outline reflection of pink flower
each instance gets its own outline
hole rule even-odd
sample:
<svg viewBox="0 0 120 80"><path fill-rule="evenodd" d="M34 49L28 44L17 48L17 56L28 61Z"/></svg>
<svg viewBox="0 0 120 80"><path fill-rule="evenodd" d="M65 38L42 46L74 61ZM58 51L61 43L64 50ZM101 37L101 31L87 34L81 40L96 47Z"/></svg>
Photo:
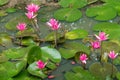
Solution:
<svg viewBox="0 0 120 80"><path fill-rule="evenodd" d="M47 26L48 24L50 26L52 30L58 30L60 27L60 22L59 24L57 20L52 18L52 19L49 20L49 22L47 22Z"/></svg>
<svg viewBox="0 0 120 80"><path fill-rule="evenodd" d="M27 8L28 12L32 12L36 13L40 8L39 6L32 3L33 4L27 5L26 10Z"/></svg>
<svg viewBox="0 0 120 80"><path fill-rule="evenodd" d="M39 60L40 61L36 61L38 62L36 63L38 68L43 69L46 65L43 61Z"/></svg>
<svg viewBox="0 0 120 80"><path fill-rule="evenodd" d="M20 23L16 26L18 30L23 31L26 29L26 24L24 23Z"/></svg>
<svg viewBox="0 0 120 80"><path fill-rule="evenodd" d="M82 54L82 56L81 54L79 58L82 63L86 64L86 60L88 59L86 54Z"/></svg>
<svg viewBox="0 0 120 80"><path fill-rule="evenodd" d="M105 32L99 32L99 36L95 34L96 38L100 41L103 41L108 39L108 34L107 36Z"/></svg>
<svg viewBox="0 0 120 80"><path fill-rule="evenodd" d="M32 19L36 17L36 14L35 16L33 12L29 12L24 14L29 18L27 19Z"/></svg>
<svg viewBox="0 0 120 80"><path fill-rule="evenodd" d="M98 41L93 41L95 42L91 42L91 46L95 49L101 48L100 47L100 42Z"/></svg>
<svg viewBox="0 0 120 80"><path fill-rule="evenodd" d="M113 52L115 51L110 51L109 56L108 54L109 58L114 59L117 57L118 53Z"/></svg>

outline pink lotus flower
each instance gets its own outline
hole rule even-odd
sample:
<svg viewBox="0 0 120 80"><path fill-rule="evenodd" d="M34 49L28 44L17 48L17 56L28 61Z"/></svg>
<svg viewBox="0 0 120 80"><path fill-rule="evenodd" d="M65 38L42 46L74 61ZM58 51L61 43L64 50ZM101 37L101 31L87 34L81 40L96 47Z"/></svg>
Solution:
<svg viewBox="0 0 120 80"><path fill-rule="evenodd" d="M118 53L113 52L115 51L110 51L109 56L108 54L109 58L114 59L118 56Z"/></svg>
<svg viewBox="0 0 120 80"><path fill-rule="evenodd" d="M79 58L82 63L86 64L86 60L88 59L86 54L84 54L80 55L80 58Z"/></svg>
<svg viewBox="0 0 120 80"><path fill-rule="evenodd" d="M32 12L35 13L41 8L39 6L32 3L33 4L27 5L26 10L27 8L28 12Z"/></svg>
<svg viewBox="0 0 120 80"><path fill-rule="evenodd" d="M27 19L32 19L36 17L36 14L35 16L33 12L29 12L24 14L29 18Z"/></svg>
<svg viewBox="0 0 120 80"><path fill-rule="evenodd" d="M40 61L36 61L38 62L36 63L38 68L41 69L45 68L46 65L43 61L39 60Z"/></svg>
<svg viewBox="0 0 120 80"><path fill-rule="evenodd" d="M16 26L18 30L23 31L26 29L26 24L24 23L20 23Z"/></svg>
<svg viewBox="0 0 120 80"><path fill-rule="evenodd" d="M108 39L108 34L107 36L105 32L99 32L99 36L95 34L96 38L100 41L103 41Z"/></svg>
<svg viewBox="0 0 120 80"><path fill-rule="evenodd" d="M101 48L100 47L100 42L98 41L93 41L95 42L91 42L91 46L95 49Z"/></svg>
<svg viewBox="0 0 120 80"><path fill-rule="evenodd" d="M52 18L52 19L49 20L49 22L47 22L47 26L48 24L50 26L52 30L58 30L60 27L60 22L59 24L57 20Z"/></svg>

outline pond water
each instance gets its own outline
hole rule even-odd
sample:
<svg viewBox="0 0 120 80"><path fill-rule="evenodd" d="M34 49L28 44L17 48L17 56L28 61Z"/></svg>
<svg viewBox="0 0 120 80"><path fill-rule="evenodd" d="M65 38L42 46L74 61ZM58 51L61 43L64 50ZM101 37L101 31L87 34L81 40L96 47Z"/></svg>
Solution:
<svg viewBox="0 0 120 80"><path fill-rule="evenodd" d="M78 28L87 30L90 33L88 34L92 34L93 33L92 28L93 25L100 22L101 21L97 21L92 18L90 18L86 17L85 12L85 11L87 8L87 7L83 9L82 10L83 15L82 18L75 22L70 23L62 21L61 20L61 25L67 29L68 30L78 29ZM55 10L57 10L57 8L53 7L42 7L40 10L38 17L38 23L40 27L42 35L42 39L43 38L48 34L50 33L50 31L47 25L46 26L46 21L48 21L51 17L52 19ZM75 64L73 65L71 64L72 60L68 60L62 59L62 60L59 67L49 75L55 75L55 78L53 79L47 79L47 78L44 80L65 80L64 77L64 73L67 71L71 70L74 66L79 65L81 64ZM15 35L14 32L6 30L5 25L9 20L20 15L26 14L25 13L25 11L21 10L17 10L17 12L13 13L9 13L8 15L4 17L0 17L0 32L6 32L12 35ZM119 23L120 19L120 17L116 17L115 19L111 20L108 21L110 22L115 22ZM4 48L0 47L0 51L1 50ZM47 44L41 44L41 46L45 45Z"/></svg>

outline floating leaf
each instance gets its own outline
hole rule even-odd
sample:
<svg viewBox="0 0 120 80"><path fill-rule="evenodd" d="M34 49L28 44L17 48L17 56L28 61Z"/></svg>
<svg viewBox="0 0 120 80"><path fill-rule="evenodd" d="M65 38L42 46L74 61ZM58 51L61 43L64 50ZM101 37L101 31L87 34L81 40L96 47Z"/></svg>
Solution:
<svg viewBox="0 0 120 80"><path fill-rule="evenodd" d="M55 32L53 32L49 33L45 38L45 41L54 41L55 40L54 33ZM62 35L58 33L57 36L58 41L62 36Z"/></svg>
<svg viewBox="0 0 120 80"><path fill-rule="evenodd" d="M109 33L109 38L112 39L118 39L119 41L120 37L119 39L120 35L119 33L120 29L120 25L116 23L102 22L104 23L99 23L95 25L94 24L93 30L98 31L103 31L107 33L108 35Z"/></svg>
<svg viewBox="0 0 120 80"><path fill-rule="evenodd" d="M34 45L37 43L35 42L34 41L32 38L25 38L23 39L22 40L21 44L25 46Z"/></svg>
<svg viewBox="0 0 120 80"><path fill-rule="evenodd" d="M16 9L14 8L7 8L5 11L9 13L17 12L16 11Z"/></svg>
<svg viewBox="0 0 120 80"><path fill-rule="evenodd" d="M99 20L105 21L106 20L110 20L116 17L117 14L115 9L113 7L106 5L103 5L99 6L95 6L87 9L86 14L88 17L94 17L94 19Z"/></svg>
<svg viewBox="0 0 120 80"><path fill-rule="evenodd" d="M73 8L62 8L64 9L60 9L55 12L54 17L59 20L64 20L70 22L76 21L77 20L81 18L82 16L82 14L80 10Z"/></svg>
<svg viewBox="0 0 120 80"><path fill-rule="evenodd" d="M0 0L0 6L1 6L8 3L10 1L8 0Z"/></svg>
<svg viewBox="0 0 120 80"><path fill-rule="evenodd" d="M7 15L6 11L2 10L0 10L0 17L5 16Z"/></svg>
<svg viewBox="0 0 120 80"><path fill-rule="evenodd" d="M0 63L8 61L8 59L5 55L1 53L0 56Z"/></svg>
<svg viewBox="0 0 120 80"><path fill-rule="evenodd" d="M18 75L13 78L13 80L42 80L40 78L30 75L27 70L23 70L25 71L20 72Z"/></svg>
<svg viewBox="0 0 120 80"><path fill-rule="evenodd" d="M117 79L120 80L120 73L119 71L116 75Z"/></svg>
<svg viewBox="0 0 120 80"><path fill-rule="evenodd" d="M20 15L16 17L14 18L13 18L5 24L5 28L9 30L17 30L16 25L17 27L17 24L21 22L25 22L26 24L29 23L30 23L30 22L25 15Z"/></svg>
<svg viewBox="0 0 120 80"><path fill-rule="evenodd" d="M47 67L50 69L52 69L52 70L57 68L57 67L54 63L49 61L46 66Z"/></svg>
<svg viewBox="0 0 120 80"><path fill-rule="evenodd" d="M91 4L97 2L99 0L87 0L88 4Z"/></svg>
<svg viewBox="0 0 120 80"><path fill-rule="evenodd" d="M43 73L43 71L41 69L37 68L36 62L33 63L29 65L27 70L28 70L29 73L35 76L43 78L47 77L47 75Z"/></svg>
<svg viewBox="0 0 120 80"><path fill-rule="evenodd" d="M41 59L41 48L38 46L32 46L28 53L28 58L27 59L29 64L34 63L32 62L37 61Z"/></svg>
<svg viewBox="0 0 120 80"><path fill-rule="evenodd" d="M54 62L55 62L59 63L61 60L61 55L60 54L56 49L48 47L41 47L42 52L42 56L43 58L47 58L53 61Z"/></svg>
<svg viewBox="0 0 120 80"><path fill-rule="evenodd" d="M101 78L101 80L105 80L107 76L111 75L112 73L112 65L113 67L113 75L115 76L117 72L117 68L116 67L109 63L104 63L102 64L98 62L94 63L90 66L90 68L89 69L92 74L97 77Z"/></svg>
<svg viewBox="0 0 120 80"><path fill-rule="evenodd" d="M81 8L87 5L87 0L60 0L59 4L63 7L67 7L76 8Z"/></svg>
<svg viewBox="0 0 120 80"><path fill-rule="evenodd" d="M69 32L68 31L65 35L65 38L68 39L72 40L75 39L79 39L84 38L88 36L88 32L86 30L80 29L76 29L74 30L73 30Z"/></svg>
<svg viewBox="0 0 120 80"><path fill-rule="evenodd" d="M118 57L114 59L113 63L116 65L120 65L120 56L118 56Z"/></svg>

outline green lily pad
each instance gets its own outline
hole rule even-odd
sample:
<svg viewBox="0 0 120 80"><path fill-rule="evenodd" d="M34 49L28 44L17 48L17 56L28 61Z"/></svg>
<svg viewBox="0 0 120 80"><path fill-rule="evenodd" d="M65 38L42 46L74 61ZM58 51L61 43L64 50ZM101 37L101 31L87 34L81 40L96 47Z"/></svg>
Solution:
<svg viewBox="0 0 120 80"><path fill-rule="evenodd" d="M7 15L6 11L2 10L0 10L0 17L5 16Z"/></svg>
<svg viewBox="0 0 120 80"><path fill-rule="evenodd" d="M64 20L68 22L73 22L81 18L82 16L82 14L80 10L73 8L65 8L57 10L54 14L54 17L59 20Z"/></svg>
<svg viewBox="0 0 120 80"><path fill-rule="evenodd" d="M76 8L81 8L87 5L87 0L60 0L59 4L63 7L67 7Z"/></svg>
<svg viewBox="0 0 120 80"><path fill-rule="evenodd" d="M91 4L97 2L99 0L87 0L88 4Z"/></svg>
<svg viewBox="0 0 120 80"><path fill-rule="evenodd" d="M8 61L8 59L5 55L1 53L0 56L0 63Z"/></svg>
<svg viewBox="0 0 120 80"><path fill-rule="evenodd" d="M59 63L61 60L61 56L59 52L59 51L56 50L56 49L48 47L41 47L42 53L42 58L47 58L56 63Z"/></svg>
<svg viewBox="0 0 120 80"><path fill-rule="evenodd" d="M36 45L36 41L35 43L34 40L31 38L26 38L21 40L23 41L21 42L23 46L24 45L25 46Z"/></svg>
<svg viewBox="0 0 120 80"><path fill-rule="evenodd" d="M54 63L49 61L47 65L45 66L48 68L52 70L57 68L57 67Z"/></svg>
<svg viewBox="0 0 120 80"><path fill-rule="evenodd" d="M0 33L1 34L0 37L0 45L5 46L7 48L8 47L12 47L13 45L11 37L7 34L5 33Z"/></svg>
<svg viewBox="0 0 120 80"><path fill-rule="evenodd" d="M107 33L108 35L109 33L109 38L112 39L116 39L120 40L119 36L120 38L119 30L120 32L120 25L116 23L102 22L104 23L99 23L93 26L93 30L96 31L103 31Z"/></svg>
<svg viewBox="0 0 120 80"><path fill-rule="evenodd" d="M119 56L115 59L114 59L113 63L116 65L120 65L120 56Z"/></svg>
<svg viewBox="0 0 120 80"><path fill-rule="evenodd" d="M117 13L115 9L113 7L106 5L103 5L99 6L95 6L87 9L86 14L88 17L94 17L94 19L103 21L110 20L116 17Z"/></svg>
<svg viewBox="0 0 120 80"><path fill-rule="evenodd" d="M55 32L53 32L49 33L45 38L45 41L54 41L55 40L54 33ZM57 33L57 40L59 40L62 36L60 33Z"/></svg>
<svg viewBox="0 0 120 80"><path fill-rule="evenodd" d="M7 76L8 74L8 77L12 77L17 75L26 65L26 61L24 60L20 60L22 61L10 62L10 61L2 63L3 64L0 64L2 68L3 66L4 71L5 70Z"/></svg>
<svg viewBox="0 0 120 80"><path fill-rule="evenodd" d="M5 11L9 13L17 12L15 11L18 9L13 8L7 8Z"/></svg>
<svg viewBox="0 0 120 80"><path fill-rule="evenodd" d="M117 79L120 80L120 73L119 71L116 75Z"/></svg>
<svg viewBox="0 0 120 80"><path fill-rule="evenodd" d="M70 71L65 73L65 76L66 80L89 80L87 79L94 80L101 80L97 78L92 75L91 74L88 70L85 70L78 66L73 68L73 72L71 71L70 73Z"/></svg>
<svg viewBox="0 0 120 80"><path fill-rule="evenodd" d="M95 63L94 63L89 67L89 71L95 76L101 78L101 80L105 80L107 76L111 75L112 73L112 64L108 63L104 63L102 64L98 62ZM113 65L113 76L115 76L117 72L117 68Z"/></svg>
<svg viewBox="0 0 120 80"><path fill-rule="evenodd" d="M13 80L42 80L40 78L30 75L27 70L23 70L25 71L20 72L18 75L13 78Z"/></svg>
<svg viewBox="0 0 120 80"><path fill-rule="evenodd" d="M70 39L71 40L84 38L88 36L88 32L86 30L80 29L76 29L74 30L73 30L69 32L66 33L65 36L66 39Z"/></svg>
<svg viewBox="0 0 120 80"><path fill-rule="evenodd" d="M0 0L0 6L1 6L8 3L10 1L8 0Z"/></svg>
<svg viewBox="0 0 120 80"><path fill-rule="evenodd" d="M29 65L27 70L28 70L29 73L33 75L38 77L45 78L48 76L45 74L44 73L41 69L37 68L37 65L35 61L34 63L33 63Z"/></svg>
<svg viewBox="0 0 120 80"><path fill-rule="evenodd" d="M32 62L37 61L41 59L41 48L38 46L32 46L28 53L28 58L27 59L29 64L34 63Z"/></svg>
<svg viewBox="0 0 120 80"><path fill-rule="evenodd" d="M5 24L5 28L9 30L17 30L16 25L17 27L18 23L23 22L27 24L28 23L29 25L30 22L25 15L20 15L18 16L14 18L13 18Z"/></svg>
<svg viewBox="0 0 120 80"><path fill-rule="evenodd" d="M60 52L62 57L66 59L68 59L74 57L76 53L76 50L72 50L63 48L60 48L59 51Z"/></svg>

